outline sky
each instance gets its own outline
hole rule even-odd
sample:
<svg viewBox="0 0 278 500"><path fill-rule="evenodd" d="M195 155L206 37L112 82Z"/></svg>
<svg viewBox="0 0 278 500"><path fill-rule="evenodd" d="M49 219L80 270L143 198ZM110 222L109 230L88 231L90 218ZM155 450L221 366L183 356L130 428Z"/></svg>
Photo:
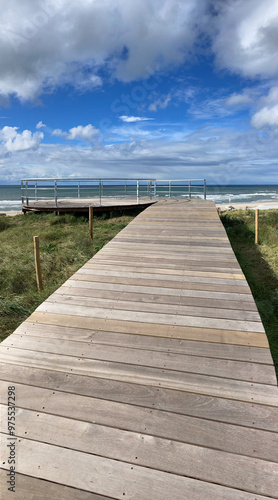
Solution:
<svg viewBox="0 0 278 500"><path fill-rule="evenodd" d="M191 179L206 178L209 184L278 184L278 0L23 0L0 0L0 183L17 184L21 178L56 177Z"/></svg>

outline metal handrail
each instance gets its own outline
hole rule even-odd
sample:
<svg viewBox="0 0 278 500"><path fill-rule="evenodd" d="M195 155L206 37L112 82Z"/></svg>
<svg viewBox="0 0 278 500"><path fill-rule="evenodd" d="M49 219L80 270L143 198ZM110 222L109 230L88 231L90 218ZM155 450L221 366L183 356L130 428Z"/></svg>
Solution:
<svg viewBox="0 0 278 500"><path fill-rule="evenodd" d="M67 190L73 192L74 196L67 196L71 198L80 198L82 195L82 191L90 190L90 196L84 196L84 198L93 198L98 197L100 206L106 190L119 190L119 193L114 194L113 197L126 197L135 196L138 206L140 203L140 197L145 196L152 200L156 201L158 196L166 196L171 197L188 196L190 199L194 194L201 195L206 199L206 179L177 179L171 180L143 178L138 179L128 178L29 178L21 180L22 197L22 203L28 206L30 200L47 199L54 199L55 207L58 208L59 192ZM40 186L39 183L51 183L51 186ZM46 192L44 196L40 196L41 191L49 191L49 197ZM193 188L202 189L203 193L193 190ZM194 185L195 182L202 183L201 185ZM114 185L105 185L108 183L117 183ZM183 194L179 194L178 187Z"/></svg>

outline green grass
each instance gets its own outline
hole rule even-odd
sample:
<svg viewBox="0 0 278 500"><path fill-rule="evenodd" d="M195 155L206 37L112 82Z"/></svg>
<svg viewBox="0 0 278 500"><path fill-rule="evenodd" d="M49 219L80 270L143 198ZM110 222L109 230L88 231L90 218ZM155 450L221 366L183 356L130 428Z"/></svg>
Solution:
<svg viewBox="0 0 278 500"><path fill-rule="evenodd" d="M221 215L221 219L239 263L245 275L251 289L269 341L270 347L276 370L278 377L278 210L265 210L259 212L259 243L257 246L254 241L255 223L255 215L254 210L239 210L227 212Z"/></svg>
<svg viewBox="0 0 278 500"><path fill-rule="evenodd" d="M138 211L119 216L118 213L104 214L100 216L94 216L94 237L93 243L89 237L88 218L71 215L56 216L53 214L29 214L12 217L0 217L0 342L17 328L34 310L42 302L61 285L134 218ZM37 289L34 260L33 236L39 236L43 285L44 289L40 293Z"/></svg>

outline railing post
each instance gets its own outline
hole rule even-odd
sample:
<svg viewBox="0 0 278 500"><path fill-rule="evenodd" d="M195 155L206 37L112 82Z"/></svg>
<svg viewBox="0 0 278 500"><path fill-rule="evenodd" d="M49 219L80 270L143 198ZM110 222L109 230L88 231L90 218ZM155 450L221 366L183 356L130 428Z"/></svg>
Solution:
<svg viewBox="0 0 278 500"><path fill-rule="evenodd" d="M35 199L37 202L37 182L35 182Z"/></svg>
<svg viewBox="0 0 278 500"><path fill-rule="evenodd" d="M26 205L29 206L28 190L28 181L26 181L25 188L25 189Z"/></svg>
<svg viewBox="0 0 278 500"><path fill-rule="evenodd" d="M154 201L156 201L157 197L157 182L155 179L154 184Z"/></svg>
<svg viewBox="0 0 278 500"><path fill-rule="evenodd" d="M206 200L206 179L204 179L204 200Z"/></svg>
<svg viewBox="0 0 278 500"><path fill-rule="evenodd" d="M99 203L101 207L101 181L99 181Z"/></svg>
<svg viewBox="0 0 278 500"><path fill-rule="evenodd" d="M58 207L57 192L57 182L55 179L54 184L54 191L55 205L56 209Z"/></svg>
<svg viewBox="0 0 278 500"><path fill-rule="evenodd" d="M137 205L139 205L139 180L137 180Z"/></svg>
<svg viewBox="0 0 278 500"><path fill-rule="evenodd" d="M149 197L151 201L152 198L152 181L149 181Z"/></svg>
<svg viewBox="0 0 278 500"><path fill-rule="evenodd" d="M80 198L80 182L78 182L78 198Z"/></svg>
<svg viewBox="0 0 278 500"><path fill-rule="evenodd" d="M190 183L188 184L189 190L189 197L191 200L191 181L187 181Z"/></svg>
<svg viewBox="0 0 278 500"><path fill-rule="evenodd" d="M171 197L171 181L169 181L169 197Z"/></svg>
<svg viewBox="0 0 278 500"><path fill-rule="evenodd" d="M21 199L23 205L24 203L24 187L23 180L21 180Z"/></svg>

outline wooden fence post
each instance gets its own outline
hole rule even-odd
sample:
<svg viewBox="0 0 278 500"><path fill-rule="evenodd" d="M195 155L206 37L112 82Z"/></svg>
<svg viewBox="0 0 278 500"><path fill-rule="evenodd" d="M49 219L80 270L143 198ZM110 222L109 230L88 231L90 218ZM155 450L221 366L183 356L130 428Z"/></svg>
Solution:
<svg viewBox="0 0 278 500"><path fill-rule="evenodd" d="M36 277L38 290L41 291L43 288L41 271L40 260L39 242L39 238L38 236L34 236L33 238L34 242L34 249L35 261Z"/></svg>
<svg viewBox="0 0 278 500"><path fill-rule="evenodd" d="M89 206L89 226L90 238L93 239L93 206Z"/></svg>
<svg viewBox="0 0 278 500"><path fill-rule="evenodd" d="M259 228L259 209L256 209L255 212L255 244L258 244Z"/></svg>

